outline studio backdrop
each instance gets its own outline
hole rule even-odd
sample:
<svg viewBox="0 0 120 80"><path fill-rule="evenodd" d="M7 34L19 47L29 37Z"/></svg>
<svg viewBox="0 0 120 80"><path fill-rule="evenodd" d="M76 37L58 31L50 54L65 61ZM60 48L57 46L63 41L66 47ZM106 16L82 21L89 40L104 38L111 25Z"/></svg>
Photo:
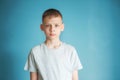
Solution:
<svg viewBox="0 0 120 80"><path fill-rule="evenodd" d="M50 8L54 8L59 9L63 16L63 20L65 27L65 28L61 35L61 40L72 45L77 49L79 57L83 66L83 69L79 71L79 79L82 80L120 80L120 64L119 60L120 56L120 1L118 0L0 0L0 80L29 80L29 72L24 71L24 66L28 56L28 54L31 48L43 42L44 42L45 36L44 38L44 34L40 29L41 19L42 14L46 9Z"/></svg>

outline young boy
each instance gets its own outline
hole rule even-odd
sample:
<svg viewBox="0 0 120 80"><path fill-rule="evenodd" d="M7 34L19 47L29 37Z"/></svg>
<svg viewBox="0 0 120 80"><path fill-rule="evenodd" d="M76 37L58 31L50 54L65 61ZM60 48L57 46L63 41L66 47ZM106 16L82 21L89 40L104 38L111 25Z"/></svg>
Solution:
<svg viewBox="0 0 120 80"><path fill-rule="evenodd" d="M28 59L25 65L24 69L30 71L30 80L78 80L78 69L82 69L82 65L81 64L75 48L72 46L61 41L59 37L60 37L60 33L64 30L64 25L62 21L62 15L58 10L54 9L47 9L43 14L42 19L42 23L40 27L41 29L45 34L46 38L45 42L32 48L29 54Z"/></svg>

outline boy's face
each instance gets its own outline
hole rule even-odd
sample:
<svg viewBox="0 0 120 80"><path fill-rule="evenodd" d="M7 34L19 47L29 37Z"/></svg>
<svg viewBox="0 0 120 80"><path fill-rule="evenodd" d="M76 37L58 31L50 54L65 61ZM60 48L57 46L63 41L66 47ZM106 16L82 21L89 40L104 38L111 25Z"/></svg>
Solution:
<svg viewBox="0 0 120 80"><path fill-rule="evenodd" d="M52 16L52 17L47 16L49 17L45 17L43 23L42 25L41 23L41 30L44 31L45 34L47 39L59 39L59 38L61 31L65 30L64 29L64 26L62 22L62 20L60 16L56 17Z"/></svg>

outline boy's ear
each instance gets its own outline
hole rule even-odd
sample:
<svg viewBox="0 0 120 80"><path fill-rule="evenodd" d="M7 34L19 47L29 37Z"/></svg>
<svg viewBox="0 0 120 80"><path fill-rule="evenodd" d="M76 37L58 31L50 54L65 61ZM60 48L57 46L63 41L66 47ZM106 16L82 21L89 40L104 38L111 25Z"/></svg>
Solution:
<svg viewBox="0 0 120 80"><path fill-rule="evenodd" d="M42 25L41 23L40 28L43 32L44 28L43 23Z"/></svg>
<svg viewBox="0 0 120 80"><path fill-rule="evenodd" d="M64 31L64 24L62 24L61 32L62 31Z"/></svg>

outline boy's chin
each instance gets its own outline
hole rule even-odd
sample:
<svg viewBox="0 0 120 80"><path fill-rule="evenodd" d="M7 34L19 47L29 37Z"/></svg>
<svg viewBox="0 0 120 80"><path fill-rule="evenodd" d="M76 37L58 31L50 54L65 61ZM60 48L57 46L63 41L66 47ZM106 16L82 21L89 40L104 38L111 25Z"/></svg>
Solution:
<svg viewBox="0 0 120 80"><path fill-rule="evenodd" d="M51 37L46 38L49 40L53 40L58 39L60 38L54 36L53 38L53 36Z"/></svg>

